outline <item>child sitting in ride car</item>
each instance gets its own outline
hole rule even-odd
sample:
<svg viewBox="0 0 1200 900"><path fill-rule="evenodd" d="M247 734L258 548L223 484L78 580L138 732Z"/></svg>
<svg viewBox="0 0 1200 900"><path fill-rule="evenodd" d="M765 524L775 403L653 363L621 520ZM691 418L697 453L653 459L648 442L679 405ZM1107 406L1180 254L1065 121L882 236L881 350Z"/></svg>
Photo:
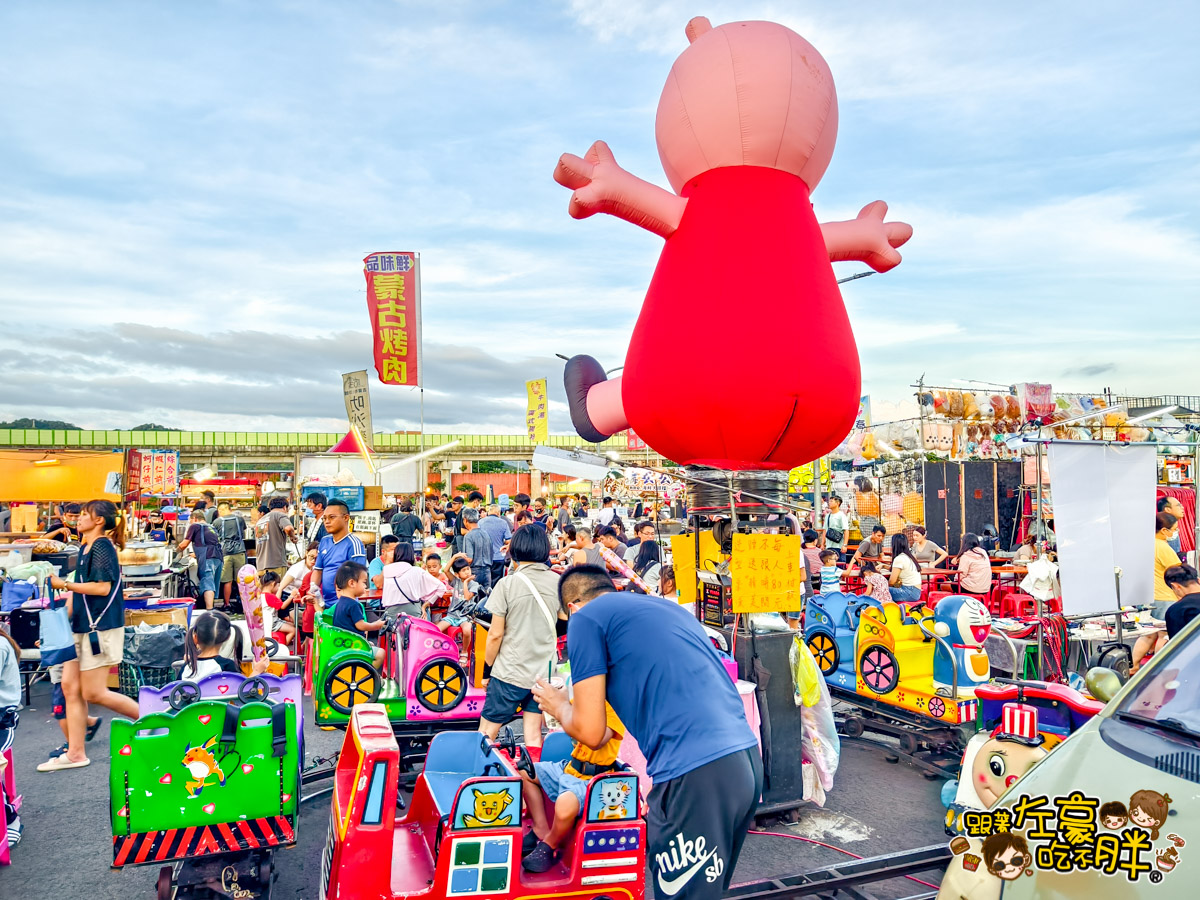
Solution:
<svg viewBox="0 0 1200 900"><path fill-rule="evenodd" d="M865 586L864 595L882 601L891 602L892 598L888 588L887 578L878 572L876 563L870 560L863 560L858 567Z"/></svg>
<svg viewBox="0 0 1200 900"><path fill-rule="evenodd" d="M559 847L582 810L589 781L594 776L614 769L618 758L624 727L609 704L605 703L607 724L603 746L594 751L579 741L575 742L571 757L564 761L535 763L536 781L523 772L519 772L526 789L526 800L533 828L523 839L523 868L534 873L546 872L557 862L561 854ZM554 822L548 823L542 794L554 802Z"/></svg>
<svg viewBox="0 0 1200 900"><path fill-rule="evenodd" d="M451 564L451 571L453 579L451 604L446 614L436 623L439 629L461 643L463 653L469 656L472 640L471 616L478 603L482 600L482 591L478 582L474 580L470 563L466 558L458 557Z"/></svg>
<svg viewBox="0 0 1200 900"><path fill-rule="evenodd" d="M383 619L373 622L367 622L363 605L359 599L368 591L368 570L366 566L353 561L347 561L340 566L335 575L335 586L337 594L337 601L334 612L333 626L349 630L354 630L365 634L382 630L388 624ZM385 652L383 647L374 647L374 662L377 669L382 669L384 660Z"/></svg>
<svg viewBox="0 0 1200 900"><path fill-rule="evenodd" d="M842 572L837 566L838 555L836 551L827 549L820 553L821 566L820 571L820 595L826 595L839 592L841 588L840 581Z"/></svg>

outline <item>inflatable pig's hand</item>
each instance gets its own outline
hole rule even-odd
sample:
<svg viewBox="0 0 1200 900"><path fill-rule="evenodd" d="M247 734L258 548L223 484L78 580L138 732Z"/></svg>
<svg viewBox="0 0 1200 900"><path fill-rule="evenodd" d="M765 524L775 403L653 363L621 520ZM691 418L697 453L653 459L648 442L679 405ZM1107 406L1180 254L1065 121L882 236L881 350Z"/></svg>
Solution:
<svg viewBox="0 0 1200 900"><path fill-rule="evenodd" d="M913 233L912 227L904 222L884 222L888 207L884 201L876 201L864 207L853 221L821 224L830 261L858 260L865 263L878 272L886 272L901 262L901 256L895 248L907 242Z"/></svg>
<svg viewBox="0 0 1200 900"><path fill-rule="evenodd" d="M604 141L596 141L582 159L572 154L562 154L553 175L556 182L573 190L568 211L573 218L582 219L599 212L606 212L618 191L617 186L627 173L617 163L612 152Z"/></svg>
<svg viewBox="0 0 1200 900"><path fill-rule="evenodd" d="M582 219L601 212L617 216L668 238L678 226L686 200L640 179L620 167L606 143L597 140L582 159L572 154L562 154L553 175L556 182L573 190L568 211L573 218Z"/></svg>

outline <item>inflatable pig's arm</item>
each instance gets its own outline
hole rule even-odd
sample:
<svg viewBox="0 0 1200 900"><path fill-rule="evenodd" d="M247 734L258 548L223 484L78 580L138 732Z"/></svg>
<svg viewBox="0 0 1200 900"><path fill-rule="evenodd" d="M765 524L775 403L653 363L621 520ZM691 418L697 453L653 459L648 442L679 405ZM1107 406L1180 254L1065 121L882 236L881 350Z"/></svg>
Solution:
<svg viewBox="0 0 1200 900"><path fill-rule="evenodd" d="M685 199L636 177L618 166L608 145L597 140L582 159L572 154L563 154L554 171L554 181L573 190L568 211L573 218L582 219L599 212L611 214L667 238L677 229L687 203Z"/></svg>
<svg viewBox="0 0 1200 900"><path fill-rule="evenodd" d="M878 272L888 271L900 263L902 257L895 248L902 245L912 236L913 228L904 222L884 222L888 204L882 201L876 201L862 208L855 220L820 224L830 261L858 260L865 263Z"/></svg>

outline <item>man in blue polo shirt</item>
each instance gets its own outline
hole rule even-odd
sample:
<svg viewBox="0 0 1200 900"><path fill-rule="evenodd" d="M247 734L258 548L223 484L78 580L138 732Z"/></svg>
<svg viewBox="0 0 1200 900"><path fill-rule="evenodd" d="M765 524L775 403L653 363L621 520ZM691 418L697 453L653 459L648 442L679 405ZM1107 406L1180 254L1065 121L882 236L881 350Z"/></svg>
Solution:
<svg viewBox="0 0 1200 900"><path fill-rule="evenodd" d="M323 520L327 533L320 541L311 581L312 586L320 585L321 593L325 606L331 606L337 602L337 592L335 581L337 571L342 564L348 561L354 561L366 567L367 563L365 548L361 540L350 533L350 517L348 506L342 501L334 499L325 506Z"/></svg>
<svg viewBox="0 0 1200 900"><path fill-rule="evenodd" d="M604 568L587 565L570 568L559 581L560 600L569 608L568 645L575 697L539 681L531 690L541 709L559 720L566 734L594 749L604 742L606 700L640 745L653 786L648 798L648 858L657 900L718 900L729 884L746 832L752 823L764 780L757 741L748 724L740 696L701 626L691 614L674 602L616 592Z"/></svg>

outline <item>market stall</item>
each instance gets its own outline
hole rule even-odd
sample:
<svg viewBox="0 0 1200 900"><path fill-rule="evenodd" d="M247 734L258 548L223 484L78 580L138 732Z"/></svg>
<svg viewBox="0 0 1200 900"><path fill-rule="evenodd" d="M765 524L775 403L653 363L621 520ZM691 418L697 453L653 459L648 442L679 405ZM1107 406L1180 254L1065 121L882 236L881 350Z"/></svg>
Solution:
<svg viewBox="0 0 1200 900"><path fill-rule="evenodd" d="M119 452L42 451L0 450L0 502L12 504L10 531L0 533L0 541L13 537L41 535L41 526L50 516L52 504L71 501L78 502L95 499L121 500L124 454Z"/></svg>

